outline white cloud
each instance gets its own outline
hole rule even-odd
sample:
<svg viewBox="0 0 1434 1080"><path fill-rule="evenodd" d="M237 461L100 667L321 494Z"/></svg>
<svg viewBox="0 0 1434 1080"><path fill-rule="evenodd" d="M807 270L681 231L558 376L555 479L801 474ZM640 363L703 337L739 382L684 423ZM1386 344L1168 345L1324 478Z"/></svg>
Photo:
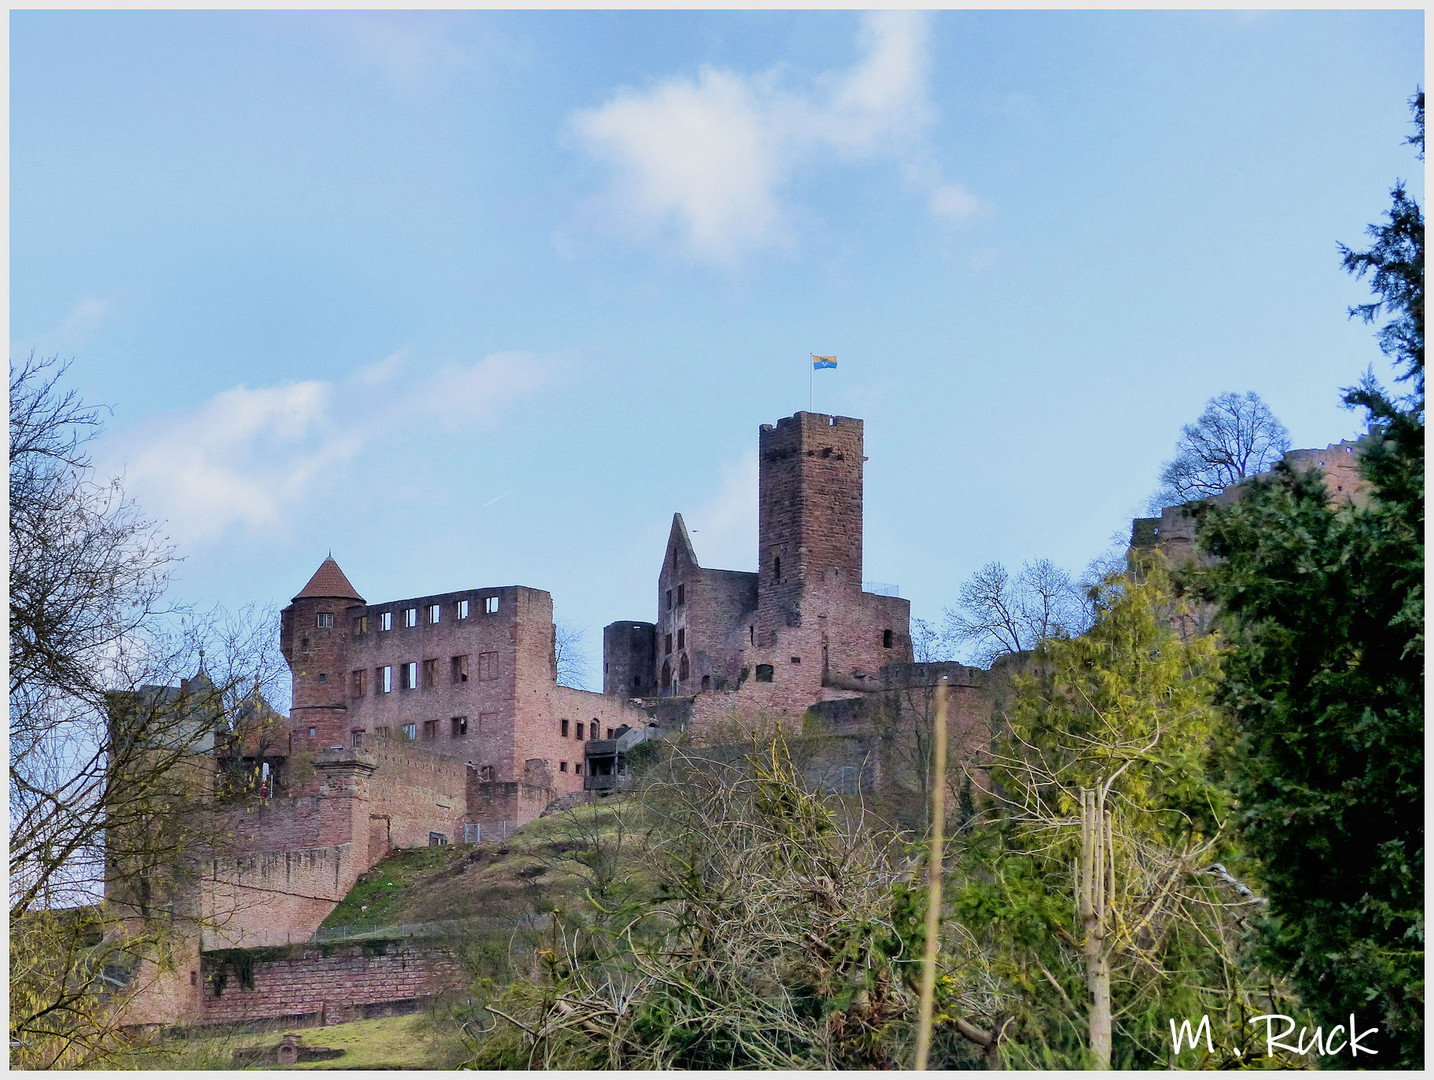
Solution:
<svg viewBox="0 0 1434 1080"><path fill-rule="evenodd" d="M520 353L495 353L469 365L446 363L418 372L401 351L339 383L308 381L256 388L241 386L223 391L184 414L148 418L113 438L100 451L102 469L124 475L126 489L151 516L166 522L172 537L186 545L210 540L234 529L256 531L281 527L294 507L323 487L341 483L354 463L387 431L384 453L393 453L392 433L491 422L502 406L543 386L563 359Z"/></svg>
<svg viewBox="0 0 1434 1080"><path fill-rule="evenodd" d="M758 492L759 466L756 450L748 450L739 460L723 462L717 490L697 508L684 516L699 562L703 567L721 569L755 569L758 537Z"/></svg>
<svg viewBox="0 0 1434 1080"><path fill-rule="evenodd" d="M905 164L905 180L928 190L930 211L939 217L961 219L976 209L977 201L956 185L945 183L931 165L926 136L935 114L929 98L928 19L920 13L877 12L865 15L859 39L864 55L851 69L821 73L803 88L784 88L780 69L750 75L704 67L695 79L677 76L646 90L618 89L604 105L573 113L569 124L586 150L610 169L613 185L598 205L613 224L646 240L671 231L688 256L717 263L732 263L748 252L793 243L792 213L783 197L799 169L833 159L852 161L887 156Z"/></svg>

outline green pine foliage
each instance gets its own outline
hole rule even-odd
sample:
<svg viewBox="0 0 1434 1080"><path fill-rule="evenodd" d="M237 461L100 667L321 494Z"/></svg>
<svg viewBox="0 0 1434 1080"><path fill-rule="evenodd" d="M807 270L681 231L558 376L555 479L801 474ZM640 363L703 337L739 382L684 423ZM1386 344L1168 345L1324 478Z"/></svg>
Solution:
<svg viewBox="0 0 1434 1080"><path fill-rule="evenodd" d="M1114 928L1110 939L1113 1015L1112 1066L1119 1068L1236 1065L1265 1054L1247 1018L1262 1012L1291 1012L1247 961L1242 942L1259 903L1233 883L1249 873L1233 841L1231 800L1223 782L1229 767L1228 725L1215 704L1221 660L1213 637L1184 640L1176 631L1181 613L1162 572L1152 567L1138 580L1112 579L1100 593L1096 623L1084 637L1050 642L1035 653L1000 709L984 808L964 837L953 895L955 920L971 932L964 990L968 1003L988 988L977 1025L1002 1029L1002 1063L1015 1068L1088 1068L1087 986L1075 909L1075 863L1080 851L1080 790L1109 782L1115 867ZM1168 1022L1210 1015L1217 1051L1172 1053Z"/></svg>
<svg viewBox="0 0 1434 1080"><path fill-rule="evenodd" d="M1240 827L1245 845L1261 862L1271 905L1262 933L1268 957L1290 974L1305 1004L1327 1024L1341 1022L1351 1013L1380 1027L1373 1066L1414 1068L1423 1065L1423 768L1424 577L1423 214L1401 185L1395 187L1388 219L1369 228L1375 243L1367 252L1344 251L1345 266L1359 276L1370 273L1377 301L1351 310L1369 322L1388 314L1379 338L1414 393L1394 400L1370 378L1344 396L1348 405L1366 408L1374 425L1361 466L1373 492L1367 505L1333 504L1320 476L1279 469L1232 506L1207 510L1199 542L1220 561L1205 574L1208 595L1219 604L1231 644L1223 702L1237 721ZM1414 101L1421 158L1423 145L1423 93Z"/></svg>

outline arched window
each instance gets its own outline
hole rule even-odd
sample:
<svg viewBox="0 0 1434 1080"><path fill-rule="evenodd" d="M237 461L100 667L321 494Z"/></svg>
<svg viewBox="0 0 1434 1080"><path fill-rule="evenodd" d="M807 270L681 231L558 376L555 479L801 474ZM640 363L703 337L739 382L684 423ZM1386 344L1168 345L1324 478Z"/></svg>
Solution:
<svg viewBox="0 0 1434 1080"><path fill-rule="evenodd" d="M684 682L690 678L690 669L687 655L684 653L681 657L679 667L679 679Z"/></svg>

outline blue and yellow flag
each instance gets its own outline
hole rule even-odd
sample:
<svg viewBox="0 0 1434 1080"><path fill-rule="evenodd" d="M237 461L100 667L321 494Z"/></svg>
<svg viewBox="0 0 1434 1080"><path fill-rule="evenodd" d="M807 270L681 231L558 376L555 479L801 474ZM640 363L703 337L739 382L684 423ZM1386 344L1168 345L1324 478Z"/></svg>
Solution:
<svg viewBox="0 0 1434 1080"><path fill-rule="evenodd" d="M819 356L812 353L813 370L818 370L837 367L837 359L833 356Z"/></svg>

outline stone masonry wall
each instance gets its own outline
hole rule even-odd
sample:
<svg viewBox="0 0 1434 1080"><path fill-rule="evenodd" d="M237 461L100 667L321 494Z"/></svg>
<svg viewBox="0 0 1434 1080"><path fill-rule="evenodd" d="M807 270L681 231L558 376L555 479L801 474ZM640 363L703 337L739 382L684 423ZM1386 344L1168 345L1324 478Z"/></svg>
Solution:
<svg viewBox="0 0 1434 1080"><path fill-rule="evenodd" d="M425 998L461 984L462 970L454 955L439 946L412 942L367 942L336 947L312 945L288 950L286 955L270 957L212 953L202 956L204 990L199 1021L203 1024L235 1023L268 1019L292 1018L331 1023L363 1017L365 1008Z"/></svg>
<svg viewBox="0 0 1434 1080"><path fill-rule="evenodd" d="M625 620L606 625L603 634L603 693L620 697L644 697L654 692L654 656L656 627L653 623Z"/></svg>
<svg viewBox="0 0 1434 1080"><path fill-rule="evenodd" d="M517 713L517 661L521 613L535 602L551 608L551 599L543 591L514 586L461 591L371 605L351 613L350 641L344 673L350 709L345 745L351 745L356 735L363 744L412 739L434 750L490 767L502 779L514 779L522 771L522 758L512 752ZM415 685L406 688L404 665L414 664ZM390 690L383 690L383 670L387 669ZM459 618L461 603L467 603L467 617ZM393 629L380 630L386 615ZM415 626L404 625L411 611ZM438 608L438 622L431 621L434 607Z"/></svg>
<svg viewBox="0 0 1434 1080"><path fill-rule="evenodd" d="M430 832L442 833L451 842L462 837L462 824L467 813L466 792L469 770L465 760L425 751L422 744L401 744L375 745L365 753L379 766L366 782L368 802L365 808L370 838L370 863L378 861L388 849L427 846Z"/></svg>
<svg viewBox="0 0 1434 1080"><path fill-rule="evenodd" d="M863 424L857 419L802 412L762 427L759 436L759 533L758 572L760 581L756 635L759 648L774 644L778 630L799 625L803 615L800 595L807 585L820 582L859 594L862 570L863 454Z"/></svg>
<svg viewBox="0 0 1434 1080"><path fill-rule="evenodd" d="M266 851L209 861L201 893L206 923L202 936L205 947L255 947L307 940L349 890L359 874L368 868L366 860L358 857L351 843L322 848Z"/></svg>

